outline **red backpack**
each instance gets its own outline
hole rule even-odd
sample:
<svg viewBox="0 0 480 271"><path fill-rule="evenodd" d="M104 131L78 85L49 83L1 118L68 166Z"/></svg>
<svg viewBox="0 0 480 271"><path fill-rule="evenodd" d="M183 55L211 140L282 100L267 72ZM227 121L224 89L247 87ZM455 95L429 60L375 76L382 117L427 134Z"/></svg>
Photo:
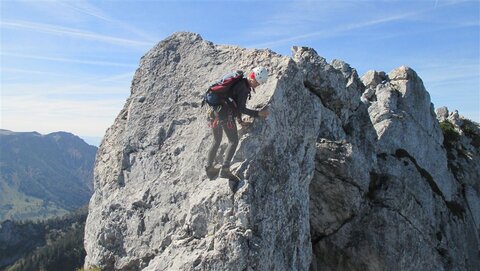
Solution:
<svg viewBox="0 0 480 271"><path fill-rule="evenodd" d="M222 103L228 96L230 94L229 91L235 84L239 82L244 78L244 73L240 70L236 70L238 71L233 71L225 75L219 80L213 83L208 89L204 97L204 102L202 102L202 106L205 102L212 106L218 105Z"/></svg>
<svg viewBox="0 0 480 271"><path fill-rule="evenodd" d="M233 71L225 75L219 80L213 83L208 89L208 91L216 93L224 93L228 91L234 84L240 81L243 77L243 71L239 70L235 71Z"/></svg>

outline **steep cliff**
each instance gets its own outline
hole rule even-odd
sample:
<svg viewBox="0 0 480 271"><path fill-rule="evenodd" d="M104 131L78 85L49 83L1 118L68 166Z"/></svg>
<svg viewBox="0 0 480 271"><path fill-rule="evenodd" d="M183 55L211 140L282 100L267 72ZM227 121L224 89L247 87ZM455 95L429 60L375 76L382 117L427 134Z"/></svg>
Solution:
<svg viewBox="0 0 480 271"><path fill-rule="evenodd" d="M466 138L457 146L469 148L467 157L452 162L445 144L443 134L422 81L411 68L401 67L389 73L370 71L360 79L356 71L344 62L336 60L329 64L311 48L293 47L293 57L282 56L268 50L243 49L239 47L213 44L192 33L175 33L150 50L143 58L133 79L131 93L123 109L105 135L97 155L94 177L95 192L91 199L85 234L86 266L98 266L106 270L448 270L471 270L480 265L479 251L479 148ZM242 180L234 190L226 179L208 180L204 172L207 151L213 137L206 123L206 108L200 106L200 98L210 83L229 70L238 69L248 70L257 65L265 66L271 72L267 83L257 88L248 104L249 108L268 108L270 114L267 119L256 119L249 129L240 131L241 136L232 167Z"/></svg>

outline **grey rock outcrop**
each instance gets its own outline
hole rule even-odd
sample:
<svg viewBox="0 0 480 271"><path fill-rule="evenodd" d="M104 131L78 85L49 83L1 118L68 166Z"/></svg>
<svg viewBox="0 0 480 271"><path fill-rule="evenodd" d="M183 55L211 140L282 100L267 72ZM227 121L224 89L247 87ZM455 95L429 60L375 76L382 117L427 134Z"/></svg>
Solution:
<svg viewBox="0 0 480 271"><path fill-rule="evenodd" d="M95 192L91 200L85 235L86 266L98 266L105 270L428 270L472 270L479 265L480 188L478 175L479 159L450 162L439 124L421 80L411 68L401 67L389 73L370 72L360 79L355 69L338 59L328 63L311 48L293 47L293 57L282 56L268 50L243 49L235 46L215 45L192 33L176 33L157 45L144 56L133 79L131 95L112 126L108 129L98 152L95 169ZM200 97L211 82L233 68L246 70L261 64L270 71L270 80L256 90L248 104L249 108L268 108L270 114L267 119L256 119L250 129L240 131L241 137L231 166L242 180L233 192L227 179L208 180L203 169L212 135L206 126L205 109L200 106ZM474 157L478 157L478 147L465 140ZM458 167L457 173L452 171L452 165Z"/></svg>
<svg viewBox="0 0 480 271"><path fill-rule="evenodd" d="M379 72L372 70L370 70L365 73L361 78L362 81L366 88L361 97L362 102L367 103L370 101L375 99L375 91L377 86L384 82L387 78L385 72Z"/></svg>
<svg viewBox="0 0 480 271"><path fill-rule="evenodd" d="M447 107L439 107L441 108L437 108L435 111L437 118L438 121L441 122L445 121L448 117L449 116L449 112Z"/></svg>
<svg viewBox="0 0 480 271"><path fill-rule="evenodd" d="M458 110L454 110L453 112L449 112L448 108L446 107L440 107L435 110L436 115L439 122L440 123L447 121L449 123L453 125L456 132L462 135L464 135L464 121L466 119L462 116L460 116ZM475 125L473 125L471 129L475 129Z"/></svg>

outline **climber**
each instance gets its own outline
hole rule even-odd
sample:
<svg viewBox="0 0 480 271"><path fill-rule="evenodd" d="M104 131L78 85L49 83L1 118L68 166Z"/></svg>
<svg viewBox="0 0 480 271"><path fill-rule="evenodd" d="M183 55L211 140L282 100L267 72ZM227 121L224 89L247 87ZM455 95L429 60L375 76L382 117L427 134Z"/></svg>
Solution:
<svg viewBox="0 0 480 271"><path fill-rule="evenodd" d="M207 103L210 105L208 111L208 117L209 125L212 129L214 139L211 147L208 153L208 159L206 169L207 176L213 180L220 170L220 177L225 178L237 178L231 171L229 167L238 143L238 136L235 118L243 128L249 124L242 121L241 113L254 117L260 117L265 118L269 115L267 110L257 111L246 108L246 103L251 95L251 90L267 81L268 75L268 70L264 67L255 67L249 75L245 77L241 71L236 72L238 79L231 77L226 80L232 81L231 85L223 86L225 95L219 95L221 101L216 104L208 101L208 94L212 92L210 87L207 93ZM217 168L213 164L215 158L222 139L223 130L224 130L229 142L225 154L225 158L221 169Z"/></svg>

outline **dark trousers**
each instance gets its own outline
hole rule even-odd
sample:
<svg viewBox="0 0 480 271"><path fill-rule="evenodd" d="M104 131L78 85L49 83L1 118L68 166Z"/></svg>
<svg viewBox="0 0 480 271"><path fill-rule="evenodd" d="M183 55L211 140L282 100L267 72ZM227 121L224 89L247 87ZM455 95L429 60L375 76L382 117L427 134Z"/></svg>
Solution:
<svg viewBox="0 0 480 271"><path fill-rule="evenodd" d="M212 128L214 139L211 147L208 154L208 159L207 166L212 166L222 139L223 132L225 132L229 142L225 153L225 157L223 167L229 167L237 146L238 144L238 134L235 120L231 117L220 121L216 126L212 126Z"/></svg>

